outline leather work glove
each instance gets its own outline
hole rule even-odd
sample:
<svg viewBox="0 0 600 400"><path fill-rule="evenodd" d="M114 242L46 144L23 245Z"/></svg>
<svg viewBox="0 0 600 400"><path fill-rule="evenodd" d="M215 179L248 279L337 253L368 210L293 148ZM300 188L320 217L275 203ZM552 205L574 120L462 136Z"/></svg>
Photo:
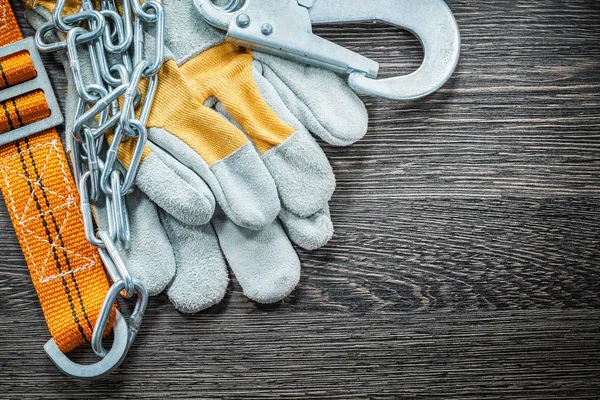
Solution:
<svg viewBox="0 0 600 400"><path fill-rule="evenodd" d="M176 308L184 312L195 312L218 303L225 294L228 283L227 262L250 300L270 304L283 299L294 289L300 277L300 263L291 242L310 250L327 244L333 233L327 205L335 187L335 179L326 157L309 132L334 145L349 145L366 133L367 115L363 104L342 79L330 72L225 44L223 35L203 21L190 0L172 0L165 3L167 60L158 75L159 84L148 123L149 140L136 180L137 190L127 199L132 235L132 247L121 250L130 273L145 283L153 295L165 289ZM130 160L135 140L120 149L119 158L126 166ZM33 24L50 17L46 10L38 6L30 19ZM67 97L67 119L75 108L74 93Z"/></svg>

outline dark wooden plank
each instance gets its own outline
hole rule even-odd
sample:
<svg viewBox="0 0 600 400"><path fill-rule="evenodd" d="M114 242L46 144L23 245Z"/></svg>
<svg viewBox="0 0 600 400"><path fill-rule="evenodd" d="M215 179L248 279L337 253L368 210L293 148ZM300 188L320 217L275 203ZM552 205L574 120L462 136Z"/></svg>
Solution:
<svg viewBox="0 0 600 400"><path fill-rule="evenodd" d="M117 398L245 398L352 399L413 397L467 399L509 397L548 399L567 398L597 398L600 391L600 317L597 312L530 311L458 314L454 313L369 313L361 314L283 313L277 315L265 312L242 314L233 311L184 317L153 306L145 322L145 326L125 363L118 373L102 381L80 383L62 377L42 354L44 329L18 317L0 322L0 329L10 334L11 342L3 346L2 369L0 373L0 389L11 398L33 395L48 398L112 397Z"/></svg>
<svg viewBox="0 0 600 400"><path fill-rule="evenodd" d="M332 215L338 231L330 246L315 252L301 252L304 273L298 290L281 304L265 307L247 301L234 281L223 304L190 318L173 312L164 295L152 300L143 329L127 361L116 375L97 383L79 383L61 376L41 351L48 334L4 205L0 210L0 397L80 398L83 394L96 397L191 398L390 398L409 397L500 398L600 398L600 241L600 2L592 0L512 1L481 2L447 1L457 17L463 38L463 55L455 77L439 92L423 100L403 104L364 96L371 118L368 137L350 148L325 147L339 181L332 205ZM397 28L359 24L349 27L317 27L317 33L381 61L383 76L405 73L416 67L421 53L414 38ZM45 57L57 93L65 91L65 80L56 58Z"/></svg>

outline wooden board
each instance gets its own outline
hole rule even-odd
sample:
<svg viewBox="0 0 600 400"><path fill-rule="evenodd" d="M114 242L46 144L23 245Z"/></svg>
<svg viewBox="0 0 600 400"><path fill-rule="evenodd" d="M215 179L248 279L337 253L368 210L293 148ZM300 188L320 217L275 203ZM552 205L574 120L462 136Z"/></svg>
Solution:
<svg viewBox="0 0 600 400"><path fill-rule="evenodd" d="M49 336L4 204L0 204L0 398L140 397L145 398L402 398L406 397L455 398L600 398L600 2L591 0L482 2L448 0L461 28L463 53L456 75L441 91L423 100L403 104L364 96L371 117L368 137L350 148L325 147L339 182L331 207L337 235L326 248L313 252L300 251L304 272L298 289L282 303L263 307L248 301L235 281L222 304L193 317L175 313L164 295L152 300L142 330L127 359L118 372L99 382L80 383L60 375L41 349ZM381 62L384 77L403 74L418 66L420 51L416 39L400 29L369 24L319 27L317 33ZM64 91L66 81L55 58L45 57L57 93Z"/></svg>

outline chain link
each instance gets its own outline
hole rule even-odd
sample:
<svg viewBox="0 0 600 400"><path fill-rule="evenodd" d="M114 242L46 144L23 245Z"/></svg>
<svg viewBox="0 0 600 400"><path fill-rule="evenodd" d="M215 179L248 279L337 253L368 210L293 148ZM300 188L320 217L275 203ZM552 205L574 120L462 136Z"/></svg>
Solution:
<svg viewBox="0 0 600 400"><path fill-rule="evenodd" d="M64 10L67 0L58 0L51 21L43 25L36 34L36 42L40 50L45 52L66 51L73 76L74 89L79 99L74 118L73 130L67 134L71 151L74 174L81 200L86 239L97 248L113 285L108 294L92 336L92 347L99 357L107 355L101 341L117 292L127 299L137 294L136 307L132 318L139 329L147 295L145 287L130 275L115 243L120 243L123 248L129 248L131 240L125 197L133 188L135 177L140 165L147 139L146 123L151 109L158 80L157 73L162 65L164 52L164 9L160 0L123 0L118 8L114 0L101 0L97 10L91 0L82 0L82 6L77 13L65 17ZM129 165L124 167L118 160L118 153L123 143L132 140L136 141ZM106 209L106 221L96 226L92 209L95 204ZM145 34L152 27L155 41L150 52L145 43ZM144 80L148 83L143 97L140 87ZM59 40L47 40L53 32ZM89 74L93 82L85 82ZM86 57L81 56L83 50Z"/></svg>

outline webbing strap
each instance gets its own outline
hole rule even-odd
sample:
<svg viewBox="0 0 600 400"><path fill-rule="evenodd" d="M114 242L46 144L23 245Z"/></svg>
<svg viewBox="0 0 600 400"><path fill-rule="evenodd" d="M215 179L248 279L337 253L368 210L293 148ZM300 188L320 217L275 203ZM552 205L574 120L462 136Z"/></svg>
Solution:
<svg viewBox="0 0 600 400"><path fill-rule="evenodd" d="M0 187L28 266L50 332L61 351L67 352L91 340L92 332L106 294L110 287L97 251L85 240L82 218L79 207L79 198L59 136L55 129L50 129L0 147ZM43 91L37 90L0 103L0 136L4 133L46 118L50 112ZM20 52L0 60L0 90L35 78L36 71L27 52ZM8 0L0 0L0 47L21 40L22 36Z"/></svg>

